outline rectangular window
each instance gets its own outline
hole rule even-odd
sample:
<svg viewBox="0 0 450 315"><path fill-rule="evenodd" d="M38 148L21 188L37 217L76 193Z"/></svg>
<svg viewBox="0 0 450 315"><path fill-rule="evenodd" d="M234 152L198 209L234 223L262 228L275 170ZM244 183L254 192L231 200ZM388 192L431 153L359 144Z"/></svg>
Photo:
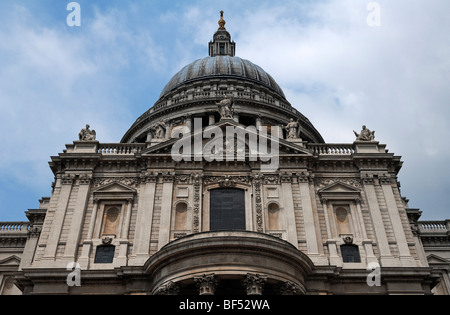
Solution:
<svg viewBox="0 0 450 315"><path fill-rule="evenodd" d="M107 246L98 246L96 251L94 264L108 264L113 263L115 252L115 246L109 245Z"/></svg>
<svg viewBox="0 0 450 315"><path fill-rule="evenodd" d="M225 44L220 44L219 48L220 50L220 55L225 55Z"/></svg>
<svg viewBox="0 0 450 315"><path fill-rule="evenodd" d="M245 191L240 189L215 189L210 192L210 231L225 230L246 230L245 207Z"/></svg>

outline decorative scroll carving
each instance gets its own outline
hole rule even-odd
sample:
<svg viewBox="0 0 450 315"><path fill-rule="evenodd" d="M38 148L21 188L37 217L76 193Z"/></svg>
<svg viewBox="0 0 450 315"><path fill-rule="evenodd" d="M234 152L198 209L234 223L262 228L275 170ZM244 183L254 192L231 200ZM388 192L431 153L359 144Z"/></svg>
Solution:
<svg viewBox="0 0 450 315"><path fill-rule="evenodd" d="M361 181L360 179L352 178L317 178L315 181L316 185L318 188L322 188L337 183L343 183L352 186L356 188L361 188Z"/></svg>
<svg viewBox="0 0 450 315"><path fill-rule="evenodd" d="M80 185L87 185L91 184L92 180L92 175L82 174L84 175L80 175L79 179L80 181Z"/></svg>
<svg viewBox="0 0 450 315"><path fill-rule="evenodd" d="M72 185L75 179L75 176L71 174L65 174L63 175L62 175L61 179L61 183L64 185Z"/></svg>
<svg viewBox="0 0 450 315"><path fill-rule="evenodd" d="M200 231L200 208L201 196L200 192L201 186L201 182L202 178L200 174L196 174L192 176L192 179L194 183L194 196L193 217L193 232L195 233L199 233Z"/></svg>
<svg viewBox="0 0 450 315"><path fill-rule="evenodd" d="M300 286L295 283L288 281L287 281L280 287L279 291L281 295L301 295L302 293Z"/></svg>
<svg viewBox="0 0 450 315"><path fill-rule="evenodd" d="M262 205L261 186L262 176L257 174L253 178L253 185L255 200L256 218L257 228L257 232L262 233L263 233L263 216Z"/></svg>
<svg viewBox="0 0 450 315"><path fill-rule="evenodd" d="M164 285L163 285L156 290L158 291L155 291L154 295L178 295L180 291L180 290L179 286L171 281Z"/></svg>
<svg viewBox="0 0 450 315"><path fill-rule="evenodd" d="M148 178L148 176L153 176L151 175L146 175L140 179L138 178L132 177L104 178L100 178L94 179L94 187L98 187L106 185L113 183L119 183L128 186L137 186L140 182L141 181L145 182Z"/></svg>

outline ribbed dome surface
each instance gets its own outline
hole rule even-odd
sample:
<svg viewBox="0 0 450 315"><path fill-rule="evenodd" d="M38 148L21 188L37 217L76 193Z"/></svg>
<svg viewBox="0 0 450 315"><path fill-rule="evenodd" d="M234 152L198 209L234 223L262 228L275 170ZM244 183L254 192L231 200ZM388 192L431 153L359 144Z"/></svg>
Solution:
<svg viewBox="0 0 450 315"><path fill-rule="evenodd" d="M164 97L168 93L180 86L186 83L201 79L205 79L211 77L228 77L246 80L260 84L274 91L284 98L286 98L282 90L272 77L260 67L247 60L242 59L238 57L224 56L216 56L214 57L208 57L196 61L186 66L176 74L173 77L165 87L161 93L160 98Z"/></svg>

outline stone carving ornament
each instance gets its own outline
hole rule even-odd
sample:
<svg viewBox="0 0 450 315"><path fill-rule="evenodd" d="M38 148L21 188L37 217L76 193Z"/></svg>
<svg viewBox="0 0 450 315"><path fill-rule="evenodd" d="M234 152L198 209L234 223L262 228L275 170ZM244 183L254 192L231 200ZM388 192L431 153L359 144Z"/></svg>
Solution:
<svg viewBox="0 0 450 315"><path fill-rule="evenodd" d="M215 104L218 106L218 111L221 117L221 120L228 119L233 119L234 117L233 118L234 113L232 108L233 106L233 101L229 96L225 95L224 96L223 100Z"/></svg>

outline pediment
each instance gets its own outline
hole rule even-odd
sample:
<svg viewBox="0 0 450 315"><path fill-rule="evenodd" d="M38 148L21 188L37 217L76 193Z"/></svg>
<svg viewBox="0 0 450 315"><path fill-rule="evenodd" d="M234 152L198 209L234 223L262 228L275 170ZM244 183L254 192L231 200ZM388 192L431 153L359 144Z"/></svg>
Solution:
<svg viewBox="0 0 450 315"><path fill-rule="evenodd" d="M9 257L8 257L2 260L0 260L0 266L19 266L21 261L20 258L14 255Z"/></svg>
<svg viewBox="0 0 450 315"><path fill-rule="evenodd" d="M114 192L123 192L136 193L136 190L130 187L118 182L113 182L102 186L98 188L93 191L95 193Z"/></svg>
<svg viewBox="0 0 450 315"><path fill-rule="evenodd" d="M244 144L245 150L248 156L249 150L249 138L254 137L259 141L263 141L270 146L271 141L271 137L263 134L257 131L256 128L247 128L231 120L225 120L208 127L219 127L222 133L222 141L225 150L227 141L226 137L227 133L227 127L242 128L245 130L246 136L246 143ZM300 142L295 142L279 139L279 155L288 154L295 154L308 155L312 156L313 152L303 147ZM154 145L142 151L142 155L149 154L169 154L172 152L172 148L180 139L177 138L155 143ZM194 133L190 135L185 140L190 141L192 150L194 150L194 141L198 139L202 139L202 147L203 147L213 140L219 137L214 133L207 135L208 131L213 129L206 127L200 132ZM241 141L238 136L236 144L242 144Z"/></svg>
<svg viewBox="0 0 450 315"><path fill-rule="evenodd" d="M128 186L118 182L113 182L104 185L94 190L93 191L94 197L98 199L127 199L132 198L137 194L136 190Z"/></svg>
<svg viewBox="0 0 450 315"><path fill-rule="evenodd" d="M318 190L318 193L321 199L338 200L355 200L361 198L361 191L357 188L342 182L338 181Z"/></svg>
<svg viewBox="0 0 450 315"><path fill-rule="evenodd" d="M336 182L334 183L329 185L319 190L319 193L360 193L360 190L350 185L340 182Z"/></svg>
<svg viewBox="0 0 450 315"><path fill-rule="evenodd" d="M427 256L427 260L429 264L450 264L450 261L447 260L441 257L434 254L432 254Z"/></svg>

